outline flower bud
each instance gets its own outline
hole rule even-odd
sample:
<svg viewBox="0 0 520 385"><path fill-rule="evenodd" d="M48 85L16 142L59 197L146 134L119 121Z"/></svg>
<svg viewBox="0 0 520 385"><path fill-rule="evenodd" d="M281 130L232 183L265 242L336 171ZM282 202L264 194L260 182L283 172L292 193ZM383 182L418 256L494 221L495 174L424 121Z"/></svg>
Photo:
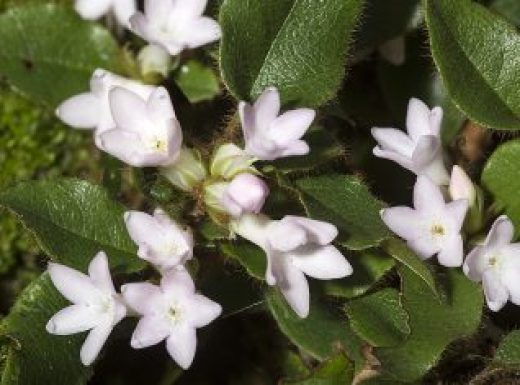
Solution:
<svg viewBox="0 0 520 385"><path fill-rule="evenodd" d="M202 182L207 177L207 171L199 153L194 150L186 148L182 148L179 158L172 166L162 168L160 172L168 181L178 188L186 192L190 192L193 191L194 187Z"/></svg>
<svg viewBox="0 0 520 385"><path fill-rule="evenodd" d="M137 59L142 77L147 81L153 83L159 83L164 78L166 78L171 67L172 63L172 59L168 52L159 46L151 44L144 47L139 53Z"/></svg>
<svg viewBox="0 0 520 385"><path fill-rule="evenodd" d="M245 173L236 176L228 186L223 195L221 200L223 205L230 214L234 217L239 217L246 213L250 213L259 214L269 193L269 189L264 181L260 178L252 174Z"/></svg>
<svg viewBox="0 0 520 385"><path fill-rule="evenodd" d="M452 200L467 199L469 207L474 206L476 199L476 190L474 184L462 168L456 165L453 167L449 187L449 192Z"/></svg>
<svg viewBox="0 0 520 385"><path fill-rule="evenodd" d="M252 165L255 161L255 159L247 154L235 144L229 143L219 147L216 151L211 162L210 172L213 177L221 177L224 179L229 180L241 173L256 173L257 171Z"/></svg>

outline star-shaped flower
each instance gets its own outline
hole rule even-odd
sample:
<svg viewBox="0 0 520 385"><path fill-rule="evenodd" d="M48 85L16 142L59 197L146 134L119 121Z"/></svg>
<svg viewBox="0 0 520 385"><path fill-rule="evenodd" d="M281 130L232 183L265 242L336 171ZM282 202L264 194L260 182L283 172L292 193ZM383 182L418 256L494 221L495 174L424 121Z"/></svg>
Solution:
<svg viewBox="0 0 520 385"><path fill-rule="evenodd" d="M82 18L89 20L96 20L109 12L113 12L119 24L127 27L129 24L130 17L136 12L137 8L136 0L76 0L75 5L76 10Z"/></svg>
<svg viewBox="0 0 520 385"><path fill-rule="evenodd" d="M246 146L244 151L260 160L274 160L279 158L291 156L304 155L309 152L309 146L302 138L311 125L315 117L315 110L303 108L288 111L280 115L281 106L279 93L276 88L268 88L262 93L253 106L243 101L239 103L239 112Z"/></svg>
<svg viewBox="0 0 520 385"><path fill-rule="evenodd" d="M89 334L82 347L80 353L81 362L87 366L93 363L107 339L114 326L126 316L127 311L121 297L115 291L111 278L106 254L100 251L90 263L88 270L89 276L63 265L55 263L50 263L48 269L52 281L59 292L73 304L56 313L48 322L46 328L49 333L59 335L67 335L79 333L90 330Z"/></svg>
<svg viewBox="0 0 520 385"><path fill-rule="evenodd" d="M160 209L156 209L153 216L143 212L133 211L129 211L125 213L124 217L127 229L134 242L139 246L138 255L140 258L149 262L156 266L160 271L165 272L175 267L183 264L193 257L193 236L190 229L185 229L169 218L167 214Z"/></svg>
<svg viewBox="0 0 520 385"><path fill-rule="evenodd" d="M418 175L426 175L438 185L447 185L449 181L449 176L444 164L440 133L443 114L442 108L436 107L431 110L421 101L417 99L411 99L409 103L406 123L408 135L398 129L390 128L372 128L372 134L379 145L374 148L373 152L375 156L391 160Z"/></svg>
<svg viewBox="0 0 520 385"><path fill-rule="evenodd" d="M499 311L509 300L516 305L520 305L520 243L511 243L514 237L514 228L512 223L508 217L503 215L495 221L483 244L476 247L468 254L463 267L465 274L472 280L478 282L482 281L488 308L495 312Z"/></svg>
<svg viewBox="0 0 520 385"><path fill-rule="evenodd" d="M215 41L219 39L221 35L221 30L219 24L214 20L203 15L208 0L145 0L144 7L144 13L138 12L130 18L131 29L137 34L150 43L160 45L169 52L173 56L177 55L183 50L189 48L196 48Z"/></svg>
<svg viewBox="0 0 520 385"><path fill-rule="evenodd" d="M414 209L402 206L385 209L381 211L381 217L385 224L395 233L406 240L410 248L416 252L421 258L426 259L436 254L440 264L449 267L462 266L463 256L463 241L460 233L468 207L468 203L466 199L457 200L446 204L441 191L427 176L419 176L414 188L413 197Z"/></svg>
<svg viewBox="0 0 520 385"><path fill-rule="evenodd" d="M121 87L126 89L135 93L144 99L148 99L156 88L128 79L124 78L102 69L97 69L92 75L90 83L90 92L83 93L72 97L63 102L56 110L56 116L66 124L74 128L81 129L91 129L95 130L95 135L96 145L102 150L99 136L106 131L115 128L115 124L110 107L109 100L109 93L115 87Z"/></svg>
<svg viewBox="0 0 520 385"><path fill-rule="evenodd" d="M160 87L153 92L147 100L133 92L121 87L116 87L110 91L109 98L111 111L116 125L114 129L103 132L99 137L103 150L133 167L167 166L172 164L178 159L182 145L182 131L166 88Z"/></svg>
<svg viewBox="0 0 520 385"><path fill-rule="evenodd" d="M196 293L194 283L187 271L174 269L161 279L160 287L149 283L135 283L124 285L122 291L125 300L133 310L142 316L133 334L130 345L137 350L157 344L166 339L166 344L168 352L178 365L185 369L189 367L194 359L196 348L196 329L206 326L218 317L222 311L221 306L202 295Z"/></svg>
<svg viewBox="0 0 520 385"><path fill-rule="evenodd" d="M326 280L341 278L348 276L353 272L352 267L338 249L331 244L338 234L336 227L331 224L302 217L288 216L278 221L274 221L262 215L255 215L250 214L242 216L234 225L234 231L238 234L261 247L266 253L268 264L266 275L266 281L270 286L277 285L289 304L299 317L306 318L309 312L310 293L306 275L317 279Z"/></svg>

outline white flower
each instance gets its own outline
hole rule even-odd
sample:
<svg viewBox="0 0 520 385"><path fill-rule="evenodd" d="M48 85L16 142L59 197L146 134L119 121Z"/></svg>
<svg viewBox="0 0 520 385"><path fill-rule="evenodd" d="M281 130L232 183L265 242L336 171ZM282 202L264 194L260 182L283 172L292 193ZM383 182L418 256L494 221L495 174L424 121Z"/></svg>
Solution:
<svg viewBox="0 0 520 385"><path fill-rule="evenodd" d="M96 20L109 12L113 11L119 24L128 27L130 18L137 10L137 0L76 0L75 5L76 10L82 18L89 20Z"/></svg>
<svg viewBox="0 0 520 385"><path fill-rule="evenodd" d="M379 145L374 148L373 152L375 156L391 160L418 175L425 175L438 185L447 185L449 181L449 176L444 165L442 147L440 137L440 132L443 114L442 108L436 107L431 110L421 101L417 99L411 99L409 103L406 123L408 135L400 130L392 128L372 128L372 135L377 141Z"/></svg>
<svg viewBox="0 0 520 385"><path fill-rule="evenodd" d="M109 100L113 118L117 127L100 134L100 139L103 150L124 162L135 167L166 166L173 164L179 156L182 144L182 131L175 114L173 106L167 91L162 87L157 88L146 101L134 92L120 87L116 87L110 91Z"/></svg>
<svg viewBox="0 0 520 385"><path fill-rule="evenodd" d="M172 165L167 167L161 168L160 172L172 184L183 191L190 192L206 178L207 174L206 168L199 153L192 149L182 148L178 160Z"/></svg>
<svg viewBox="0 0 520 385"><path fill-rule="evenodd" d="M190 229L185 229L169 218L167 214L160 209L156 209L153 216L143 212L133 211L129 211L124 214L125 223L130 236L134 242L138 245L138 257L155 265L162 273L183 264L193 257L193 249L194 243L192 233Z"/></svg>
<svg viewBox="0 0 520 385"><path fill-rule="evenodd" d="M72 97L63 102L56 110L56 115L66 124L74 128L81 129L91 129L95 130L95 137L97 146L101 148L101 144L99 140L99 135L108 130L115 128L115 125L110 108L109 99L109 92L115 87L121 87L133 92L145 99L149 98L155 88L132 80L121 77L102 69L97 69L93 74L90 83L90 92L80 94Z"/></svg>
<svg viewBox="0 0 520 385"><path fill-rule="evenodd" d="M206 326L219 316L222 310L220 305L195 292L194 284L189 274L184 270L173 270L161 279L160 287L149 283L136 283L124 285L122 291L125 300L133 310L142 316L132 336L131 345L135 350L155 345L166 339L166 346L170 355L182 368L187 369L191 364L195 355L196 347L196 329Z"/></svg>
<svg viewBox="0 0 520 385"><path fill-rule="evenodd" d="M463 241L460 233L468 207L468 202L464 199L451 202L446 204L440 189L427 176L419 176L414 188L413 197L414 209L407 207L395 207L382 210L381 216L385 224L395 233L406 240L410 248L416 252L421 258L426 259L438 253L437 257L440 264L449 267L462 266L463 256Z"/></svg>
<svg viewBox="0 0 520 385"><path fill-rule="evenodd" d="M475 204L477 195L475 187L472 181L461 167L454 165L452 171L449 187L449 191L450 195L453 200L463 199L467 200L470 207Z"/></svg>
<svg viewBox="0 0 520 385"><path fill-rule="evenodd" d="M53 284L61 294L73 304L56 313L48 322L46 328L49 333L59 335L67 335L90 331L81 349L80 356L82 363L87 366L93 363L115 325L125 317L127 311L121 297L115 291L111 278L106 254L100 251L90 263L88 270L88 276L78 271L57 263L49 263L48 271Z"/></svg>
<svg viewBox="0 0 520 385"><path fill-rule="evenodd" d="M267 197L269 194L269 189L265 182L260 178L252 174L244 173L235 177L231 183L227 187L222 196L222 203L226 210L234 217L238 217L246 213L253 213L258 214L263 207Z"/></svg>
<svg viewBox="0 0 520 385"><path fill-rule="evenodd" d="M216 21L208 17L202 16L203 12L206 7L207 0L145 0L144 7L145 13L138 12L131 17L130 22L132 30L137 34L150 43L160 45L168 51L173 56L177 55L183 50L187 48L196 48L215 41L219 39L221 35L220 27Z"/></svg>
<svg viewBox="0 0 520 385"><path fill-rule="evenodd" d="M248 214L241 217L234 225L235 232L245 238L261 247L266 253L268 264L266 275L266 280L269 285L278 286L289 304L299 317L304 318L309 314L309 306L310 296L308 283L305 275L318 279L327 280L341 278L352 274L352 267L336 247L330 244L336 237L338 232L335 226L331 224L302 217L288 216L279 221L274 221L262 215L256 215Z"/></svg>
<svg viewBox="0 0 520 385"><path fill-rule="evenodd" d="M309 145L301 139L311 125L315 117L315 110L304 108L288 111L280 115L280 97L277 88L268 88L262 93L253 106L243 101L239 103L239 112L246 146L245 151L261 160L272 160L289 156L304 155L309 152Z"/></svg>
<svg viewBox="0 0 520 385"><path fill-rule="evenodd" d="M512 223L507 216L503 215L495 221L485 241L482 245L476 247L468 254L463 267L465 274L472 280L478 282L482 281L485 295L488 307L493 311L499 311L509 300L516 305L520 305L520 243L511 243L514 237L514 228Z"/></svg>
<svg viewBox="0 0 520 385"><path fill-rule="evenodd" d="M241 173L254 173L258 171L252 166L256 159L251 156L234 144L230 143L219 146L214 155L210 167L210 172L213 177L221 177L226 180L229 180Z"/></svg>
<svg viewBox="0 0 520 385"><path fill-rule="evenodd" d="M168 52L164 50L161 46L151 44L144 47L139 53L137 58L142 76L146 78L159 74L163 77L167 76L172 64L172 59Z"/></svg>

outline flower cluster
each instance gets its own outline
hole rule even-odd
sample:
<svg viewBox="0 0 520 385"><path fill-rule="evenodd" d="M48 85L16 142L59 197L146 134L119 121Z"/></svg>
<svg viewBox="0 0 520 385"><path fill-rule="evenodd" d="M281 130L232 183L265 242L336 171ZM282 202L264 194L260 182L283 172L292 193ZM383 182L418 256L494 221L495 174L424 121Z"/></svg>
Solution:
<svg viewBox="0 0 520 385"><path fill-rule="evenodd" d="M488 307L493 311L498 311L509 301L520 306L520 243L512 243L515 234L512 222L504 215L496 219L483 243L474 247L464 259L463 228L470 232L474 229L476 217L478 227L482 225L481 208L477 188L461 167L454 165L450 179L444 164L440 132L443 111L439 106L431 110L422 102L414 98L409 103L407 119L408 136L399 130L391 128L372 128L372 134L379 144L374 149L374 154L379 157L392 160L418 175L413 192L413 208L400 206L381 210L382 221L396 234L407 241L408 246L422 259L428 259L436 254L439 264L449 267L463 267L463 271L471 280L482 283ZM447 191L442 187L449 184ZM445 195L450 201L446 202Z"/></svg>
<svg viewBox="0 0 520 385"><path fill-rule="evenodd" d="M207 164L197 149L183 146L183 132L166 88L147 85L98 69L92 76L89 92L74 96L62 103L56 111L58 118L73 128L93 130L95 144L101 150L133 167L157 167L160 174L175 187L193 196L216 223L227 228L231 237L239 235L264 249L267 260L266 281L270 286L277 286L297 315L303 318L309 314L310 291L306 276L324 280L346 277L352 273L352 266L332 243L339 233L333 224L291 215L274 221L261 213L270 191L260 172L254 167L255 162L308 154L310 149L303 137L315 119L315 110L302 108L281 112L282 105L277 88L267 88L252 105L243 101L238 106L244 141L243 148L232 142L217 146ZM165 211L159 208L152 215L139 211L127 211L123 217L130 237L138 247L137 256L154 266L160 276L160 285L144 282L129 283L122 286L118 294L112 282L107 255L101 251L91 261L87 275L65 266L54 263L49 264L49 273L55 286L73 304L59 312L48 322L47 329L52 334L71 334L91 330L81 350L81 361L88 366L94 361L115 325L127 316L140 318L131 340L131 347L138 349L157 344L164 340L169 354L183 368L188 368L193 360L196 348L196 329L206 326L221 314L221 306L198 293L186 263L193 258L194 238L190 229L172 220ZM130 19L130 28L153 45L148 50L152 56L159 57L166 51L174 56L184 49L197 47L220 38L220 30L215 21L202 16L207 0L146 0L144 13L137 12ZM117 0L107 4L89 0L91 8L98 6L96 17L111 7L122 6ZM86 12L85 2L77 1L77 8L84 16Z"/></svg>

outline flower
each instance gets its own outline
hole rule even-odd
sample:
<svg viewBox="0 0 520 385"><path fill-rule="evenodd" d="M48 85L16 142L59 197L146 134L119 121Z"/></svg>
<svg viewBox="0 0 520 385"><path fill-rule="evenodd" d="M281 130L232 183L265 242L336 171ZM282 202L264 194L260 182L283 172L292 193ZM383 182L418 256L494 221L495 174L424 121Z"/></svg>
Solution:
<svg viewBox="0 0 520 385"><path fill-rule="evenodd" d="M508 217L504 215L498 218L494 223L483 244L475 247L468 255L465 261L463 268L466 275L472 280L476 282L482 281L487 304L490 310L497 312L506 304L508 300L517 305L520 305L520 243L511 243L514 237L514 228L512 223Z"/></svg>
<svg viewBox="0 0 520 385"><path fill-rule="evenodd" d="M121 77L105 70L97 69L92 75L90 83L90 92L80 94L72 97L63 102L56 110L56 116L66 124L74 128L83 129L94 129L95 133L96 145L101 149L101 144L99 139L99 135L108 130L115 128L115 123L110 109L109 98L109 92L115 87L121 87L133 92L147 100L155 89L155 87L145 85L141 83Z"/></svg>
<svg viewBox="0 0 520 385"><path fill-rule="evenodd" d="M353 271L351 266L337 248L331 245L338 233L337 228L331 224L302 217L288 216L278 221L274 221L262 215L246 214L234 223L234 229L236 233L261 247L266 253L268 264L266 274L266 280L269 285L278 286L289 304L299 317L306 318L309 313L309 307L310 295L308 283L305 275L318 279L325 280L335 279L349 276Z"/></svg>
<svg viewBox="0 0 520 385"><path fill-rule="evenodd" d="M179 158L182 142L182 131L166 88L160 87L153 92L147 100L133 92L121 87L116 87L110 91L109 98L110 106L116 127L100 134L100 139L103 150L124 162L135 167L166 166L173 164Z"/></svg>
<svg viewBox="0 0 520 385"><path fill-rule="evenodd" d="M177 55L183 50L187 48L196 48L215 41L220 38L221 32L219 24L214 20L208 17L202 16L208 0L145 0L144 7L145 13L138 12L132 16L130 20L131 28L134 32L150 43L160 45L169 52L173 56Z"/></svg>
<svg viewBox="0 0 520 385"><path fill-rule="evenodd" d="M239 103L239 112L246 146L245 151L261 160L272 160L289 156L304 155L309 152L309 147L306 142L301 139L312 123L315 117L315 110L304 108L288 111L280 115L280 97L277 88L268 88L262 93L253 106L243 101Z"/></svg>
<svg viewBox="0 0 520 385"><path fill-rule="evenodd" d="M166 77L172 66L172 59L168 52L164 50L161 46L150 44L141 49L137 57L141 74L145 79L156 80L161 80Z"/></svg>
<svg viewBox="0 0 520 385"><path fill-rule="evenodd" d="M449 181L449 176L444 165L440 134L443 112L442 107L436 107L431 110L420 100L412 98L409 103L406 123L408 135L397 129L391 128L372 128L372 134L378 143L373 152L375 156L391 160L418 175L425 175L438 185L447 185Z"/></svg>
<svg viewBox="0 0 520 385"><path fill-rule="evenodd" d="M463 169L459 166L455 165L452 170L449 186L449 191L450 195L453 200L463 199L467 200L470 207L475 204L477 195L475 187L473 183Z"/></svg>
<svg viewBox="0 0 520 385"><path fill-rule="evenodd" d="M189 228L185 229L169 218L167 214L160 209L156 209L153 216L143 212L133 211L129 211L124 214L124 218L127 229L131 238L138 246L138 256L142 259L151 263L157 267L160 271L164 272L183 264L193 257L193 248L194 244L192 232Z"/></svg>
<svg viewBox="0 0 520 385"><path fill-rule="evenodd" d="M161 278L160 287L149 283L133 283L122 286L122 292L125 300L134 311L142 316L132 336L131 346L137 350L157 344L166 339L166 346L170 355L182 368L187 369L193 361L196 349L196 329L206 326L218 317L222 310L221 306L202 295L196 293L194 284L188 272L184 270L173 270Z"/></svg>
<svg viewBox="0 0 520 385"><path fill-rule="evenodd" d="M238 217L246 213L252 213L259 214L269 193L269 189L264 181L260 178L252 174L244 173L235 177L231 183L227 187L222 196L222 203L226 210L234 217Z"/></svg>
<svg viewBox="0 0 520 385"><path fill-rule="evenodd" d="M228 143L220 146L216 151L211 162L210 168L210 172L213 177L221 177L226 180L229 180L241 173L255 173L258 171L252 166L256 159L248 154L233 143Z"/></svg>
<svg viewBox="0 0 520 385"><path fill-rule="evenodd" d="M186 148L182 148L178 160L172 165L167 167L161 168L160 172L168 181L181 190L186 192L190 192L206 178L207 174L206 168L198 151Z"/></svg>
<svg viewBox="0 0 520 385"><path fill-rule="evenodd" d="M96 20L111 11L113 11L119 24L124 26L128 26L130 18L137 10L136 0L76 0L75 5L76 10L82 18L89 20Z"/></svg>
<svg viewBox="0 0 520 385"><path fill-rule="evenodd" d="M80 351L81 362L86 366L91 365L98 355L114 326L126 316L127 311L121 297L115 291L111 278L106 254L100 251L89 264L88 276L80 272L63 265L55 263L49 263L48 271L53 284L61 294L73 304L59 311L48 321L46 328L49 333L59 335L67 335L90 331Z"/></svg>
<svg viewBox="0 0 520 385"><path fill-rule="evenodd" d="M423 259L427 259L436 254L440 264L449 267L462 266L463 256L463 241L460 233L468 208L468 203L466 199L457 200L446 204L440 188L436 185L426 176L419 176L415 185L413 195L414 209L407 207L395 207L381 210L381 216L383 221L393 232L407 241L409 247L413 250Z"/></svg>

